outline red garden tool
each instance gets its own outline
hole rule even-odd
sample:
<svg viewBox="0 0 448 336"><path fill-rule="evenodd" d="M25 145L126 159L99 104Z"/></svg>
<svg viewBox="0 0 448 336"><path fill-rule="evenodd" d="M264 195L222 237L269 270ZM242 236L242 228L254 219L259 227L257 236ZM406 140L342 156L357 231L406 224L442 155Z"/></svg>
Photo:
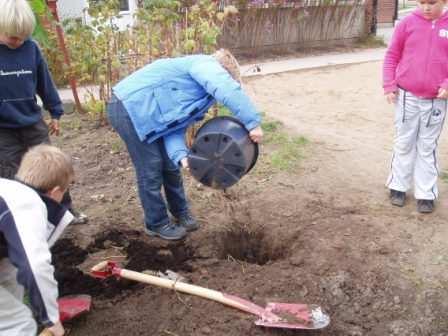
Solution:
<svg viewBox="0 0 448 336"><path fill-rule="evenodd" d="M65 296L58 299L59 315L60 321L63 322L70 320L79 316L89 311L91 306L91 297L88 295L68 295L70 296ZM38 336L52 336L51 330L45 329Z"/></svg>
<svg viewBox="0 0 448 336"><path fill-rule="evenodd" d="M329 324L330 320L329 316L323 312L321 308L314 305L282 303L270 303L264 308L244 299L217 291L179 281L173 280L120 268L115 262L109 261L103 261L91 269L91 275L97 278L104 279L113 276L119 278L124 278L181 292L198 296L218 302L255 315L260 318L254 323L259 326L294 329L320 329L325 327Z"/></svg>

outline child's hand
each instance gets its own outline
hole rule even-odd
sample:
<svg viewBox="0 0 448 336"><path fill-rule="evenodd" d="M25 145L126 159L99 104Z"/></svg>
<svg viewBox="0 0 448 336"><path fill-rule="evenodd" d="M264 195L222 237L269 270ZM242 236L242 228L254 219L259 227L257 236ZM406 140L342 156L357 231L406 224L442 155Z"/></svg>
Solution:
<svg viewBox="0 0 448 336"><path fill-rule="evenodd" d="M61 323L62 322L57 322L51 327L47 329L52 333L53 336L63 336L65 332L63 327Z"/></svg>
<svg viewBox="0 0 448 336"><path fill-rule="evenodd" d="M59 120L55 119L52 119L49 124L49 131L50 135L54 135L58 136L60 133L60 131Z"/></svg>
<svg viewBox="0 0 448 336"><path fill-rule="evenodd" d="M186 156L184 159L183 157L180 161L181 163L181 167L188 170L189 169L188 160Z"/></svg>
<svg viewBox="0 0 448 336"><path fill-rule="evenodd" d="M256 143L260 143L262 141L263 133L263 132L260 126L257 126L257 127L251 130L250 129L249 135L252 141Z"/></svg>
<svg viewBox="0 0 448 336"><path fill-rule="evenodd" d="M437 98L442 99L448 99L448 91L447 89L439 88Z"/></svg>
<svg viewBox="0 0 448 336"><path fill-rule="evenodd" d="M386 97L387 102L390 104L395 104L397 100L397 93L395 92L390 92L385 95Z"/></svg>

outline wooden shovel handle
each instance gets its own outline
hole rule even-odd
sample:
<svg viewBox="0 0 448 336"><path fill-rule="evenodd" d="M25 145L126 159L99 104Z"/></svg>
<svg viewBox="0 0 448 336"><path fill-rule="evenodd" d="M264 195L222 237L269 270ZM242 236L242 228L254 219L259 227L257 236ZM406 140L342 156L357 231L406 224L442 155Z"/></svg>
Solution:
<svg viewBox="0 0 448 336"><path fill-rule="evenodd" d="M101 271L105 269L108 263L107 259L106 261L103 261L99 263L91 268L91 271Z"/></svg>
<svg viewBox="0 0 448 336"><path fill-rule="evenodd" d="M113 269L111 273L120 277L144 283L193 295L212 300L237 309L259 316L263 316L270 313L263 308L254 303L232 295L222 293L222 292L194 285L189 284L179 281L175 281L168 279L124 269L118 268ZM91 271L96 272L106 271L109 263L108 261L104 261L92 267Z"/></svg>
<svg viewBox="0 0 448 336"><path fill-rule="evenodd" d="M253 312L248 309L247 305L226 296L221 292L214 290L182 282L158 277L133 271L125 269L121 269L120 276L124 278L165 288L205 298L211 300L216 301L243 311L249 312Z"/></svg>
<svg viewBox="0 0 448 336"><path fill-rule="evenodd" d="M47 328L46 328L38 335L41 336L53 336L53 333Z"/></svg>

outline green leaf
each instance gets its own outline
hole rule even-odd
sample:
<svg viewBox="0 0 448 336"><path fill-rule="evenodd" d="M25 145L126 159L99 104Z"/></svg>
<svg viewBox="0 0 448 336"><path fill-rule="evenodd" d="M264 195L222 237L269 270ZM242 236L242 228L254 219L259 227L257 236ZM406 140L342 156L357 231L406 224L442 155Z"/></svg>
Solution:
<svg viewBox="0 0 448 336"><path fill-rule="evenodd" d="M34 31L32 35L34 39L38 41L41 46L48 47L49 45L49 39L48 35L46 31L43 27L38 18L36 18L36 25Z"/></svg>
<svg viewBox="0 0 448 336"><path fill-rule="evenodd" d="M45 0L31 0L30 3L32 9L35 14L40 15L44 14L46 12L46 8L47 8Z"/></svg>
<svg viewBox="0 0 448 336"><path fill-rule="evenodd" d="M189 53L193 52L196 46L196 44L194 40L186 40L184 43L184 48L187 53Z"/></svg>

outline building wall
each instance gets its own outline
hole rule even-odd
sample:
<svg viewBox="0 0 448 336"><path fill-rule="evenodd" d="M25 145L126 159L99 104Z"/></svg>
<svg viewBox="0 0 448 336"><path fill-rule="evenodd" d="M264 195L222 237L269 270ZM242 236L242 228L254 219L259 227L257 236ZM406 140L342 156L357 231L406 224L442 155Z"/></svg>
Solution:
<svg viewBox="0 0 448 336"><path fill-rule="evenodd" d="M366 12L365 19L366 17L366 28L368 32L373 33L375 32L375 26L380 27L392 27L394 24L394 20L396 1L394 0L365 0ZM376 9L374 8L376 3Z"/></svg>
<svg viewBox="0 0 448 336"><path fill-rule="evenodd" d="M393 26L394 22L394 20L396 1L394 0L378 0L377 17L377 24L380 26Z"/></svg>
<svg viewBox="0 0 448 336"><path fill-rule="evenodd" d="M87 7L86 1L84 0L58 0L57 2L58 12L59 18L62 20L69 18L82 18L83 16L83 9Z"/></svg>
<svg viewBox="0 0 448 336"><path fill-rule="evenodd" d="M92 20L85 9L88 8L88 0L58 0L57 4L59 16L61 20L69 18L82 18L84 23L88 23ZM114 22L121 30L125 29L128 26L132 25L133 21L133 15L137 8L137 0L129 0L129 11L120 12L120 18L116 18Z"/></svg>

